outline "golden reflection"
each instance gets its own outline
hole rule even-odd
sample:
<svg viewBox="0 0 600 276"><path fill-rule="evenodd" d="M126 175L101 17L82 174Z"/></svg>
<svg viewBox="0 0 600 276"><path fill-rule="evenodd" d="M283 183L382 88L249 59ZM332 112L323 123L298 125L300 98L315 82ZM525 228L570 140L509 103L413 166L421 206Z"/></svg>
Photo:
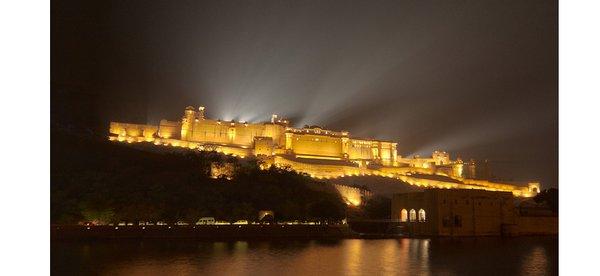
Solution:
<svg viewBox="0 0 600 276"><path fill-rule="evenodd" d="M346 250L345 259L346 266L344 275L362 275L361 266L362 268L361 262L362 256L363 244L365 240L354 239L348 240L345 244L347 248Z"/></svg>
<svg viewBox="0 0 600 276"><path fill-rule="evenodd" d="M397 244L398 248L395 264L397 270L393 274L400 275L430 275L429 250L429 246L430 240L426 239L400 239Z"/></svg>
<svg viewBox="0 0 600 276"><path fill-rule="evenodd" d="M419 246L419 252L418 257L419 257L418 261L421 275L429 275L430 268L429 265L429 247L430 241L429 239L426 239L422 240L418 240Z"/></svg>
<svg viewBox="0 0 600 276"><path fill-rule="evenodd" d="M237 255L238 254L245 254L248 249L248 242L244 241L236 241L234 245L234 249Z"/></svg>
<svg viewBox="0 0 600 276"><path fill-rule="evenodd" d="M398 266L398 258L400 249L397 243L391 242L386 241L379 252L381 252L381 256L377 256L380 261L380 266L382 274L387 275L394 275L398 274L397 268Z"/></svg>
<svg viewBox="0 0 600 276"><path fill-rule="evenodd" d="M218 256L224 256L227 250L227 244L224 242L214 242L213 245L213 252Z"/></svg>
<svg viewBox="0 0 600 276"><path fill-rule="evenodd" d="M529 254L525 256L526 257L522 260L521 273L523 275L546 275L546 269L548 266L548 262L547 264L548 257L544 248L540 246L536 246L538 247L533 248Z"/></svg>

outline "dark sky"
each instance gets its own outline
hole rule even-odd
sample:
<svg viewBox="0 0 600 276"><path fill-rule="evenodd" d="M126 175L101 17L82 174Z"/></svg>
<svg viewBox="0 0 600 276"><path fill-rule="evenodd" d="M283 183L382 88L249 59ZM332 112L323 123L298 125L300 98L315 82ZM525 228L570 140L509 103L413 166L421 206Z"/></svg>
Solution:
<svg viewBox="0 0 600 276"><path fill-rule="evenodd" d="M52 1L51 52L52 84L74 85L107 98L142 100L146 110L131 108L131 112L145 113L148 123L157 123L161 118L179 119L185 106L206 106L209 117L254 121L268 120L272 112L290 118L296 126L317 124L327 128L349 130L353 136L378 138L397 141L399 153L404 156L416 154L427 155L436 149L447 150L455 157L489 159L496 175L513 180L541 180L544 187L557 186L558 152L558 57L557 2L549 1L220 1ZM128 100L114 105L127 108Z"/></svg>

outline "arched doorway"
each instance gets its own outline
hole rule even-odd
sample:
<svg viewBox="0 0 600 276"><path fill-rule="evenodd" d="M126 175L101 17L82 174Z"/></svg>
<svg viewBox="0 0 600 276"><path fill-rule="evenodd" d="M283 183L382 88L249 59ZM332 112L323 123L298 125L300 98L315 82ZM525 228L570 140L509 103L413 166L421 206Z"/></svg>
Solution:
<svg viewBox="0 0 600 276"><path fill-rule="evenodd" d="M424 209L420 209L418 213L418 221L421 222L425 222L426 220L426 213Z"/></svg>
<svg viewBox="0 0 600 276"><path fill-rule="evenodd" d="M402 222L406 222L408 219L408 211L406 209L402 209L400 215L400 221Z"/></svg>
<svg viewBox="0 0 600 276"><path fill-rule="evenodd" d="M412 222L416 221L417 217L415 209L411 209L409 213L409 218L411 222Z"/></svg>

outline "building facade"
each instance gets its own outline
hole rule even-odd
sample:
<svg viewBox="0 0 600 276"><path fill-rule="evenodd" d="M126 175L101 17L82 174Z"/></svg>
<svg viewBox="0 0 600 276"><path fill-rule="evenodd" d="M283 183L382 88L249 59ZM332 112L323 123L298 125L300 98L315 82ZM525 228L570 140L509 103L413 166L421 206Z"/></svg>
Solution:
<svg viewBox="0 0 600 276"><path fill-rule="evenodd" d="M516 208L515 199L512 193L465 189L427 189L422 192L395 194L392 199L391 212L392 220L399 222L405 234L411 235L436 236L494 236L523 233L528 234L554 234L558 232L557 223L557 218L521 216Z"/></svg>

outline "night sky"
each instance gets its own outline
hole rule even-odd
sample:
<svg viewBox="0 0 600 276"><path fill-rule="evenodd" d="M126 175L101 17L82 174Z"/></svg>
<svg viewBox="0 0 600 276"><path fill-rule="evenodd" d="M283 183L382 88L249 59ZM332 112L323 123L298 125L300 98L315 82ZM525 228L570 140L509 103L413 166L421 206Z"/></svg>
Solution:
<svg viewBox="0 0 600 276"><path fill-rule="evenodd" d="M112 103L112 107L144 115L148 123L157 124L161 118L179 120L186 105L206 106L208 117L230 120L267 121L273 113L292 119L294 126L319 125L325 128L350 131L351 135L397 141L400 156L427 155L436 149L449 151L453 157L488 159L496 176L511 180L540 180L545 188L558 186L558 56L557 3L552 1L220 1L51 1L51 77L53 85L79 87L76 93L83 91L109 99L126 99Z"/></svg>

